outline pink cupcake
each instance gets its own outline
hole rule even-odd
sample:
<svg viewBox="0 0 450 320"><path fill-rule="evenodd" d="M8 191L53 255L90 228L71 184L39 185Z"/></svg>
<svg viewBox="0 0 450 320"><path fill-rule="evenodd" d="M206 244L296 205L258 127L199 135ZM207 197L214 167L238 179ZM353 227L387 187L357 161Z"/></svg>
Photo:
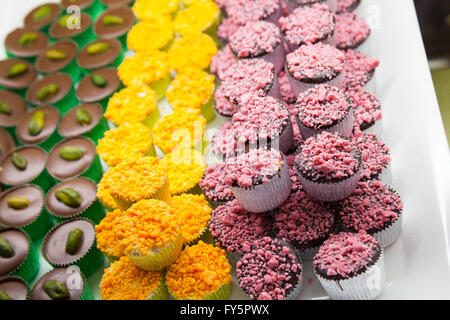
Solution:
<svg viewBox="0 0 450 320"><path fill-rule="evenodd" d="M337 8L336 12L338 13L349 12L354 11L359 5L361 1L362 0L337 0Z"/></svg>
<svg viewBox="0 0 450 320"><path fill-rule="evenodd" d="M296 8L289 16L280 18L280 27L283 33L285 41L288 47L290 52L294 51L299 47L306 44L313 44L319 42L326 42L330 44L334 44L335 22L334 16L327 5L323 4L313 4L315 5Z"/></svg>
<svg viewBox="0 0 450 320"><path fill-rule="evenodd" d="M384 248L388 247L394 243L398 238L400 234L403 217L403 204L399 195L392 189L380 181L374 181L360 182L353 193L347 198L340 203L339 218L343 229L350 232L358 232L363 230L374 237Z"/></svg>
<svg viewBox="0 0 450 320"><path fill-rule="evenodd" d="M234 134L232 127L232 122L227 120L217 131L212 138L211 142L212 146L212 152L223 160L230 158L232 159L239 154L245 151L244 149L239 150L238 147L237 140Z"/></svg>
<svg viewBox="0 0 450 320"><path fill-rule="evenodd" d="M294 300L300 295L303 283L303 269L301 261L297 256L295 250L281 240L265 237L261 239L253 242L250 248L236 264L236 270L239 284L241 288L251 299L258 300Z"/></svg>
<svg viewBox="0 0 450 320"><path fill-rule="evenodd" d="M239 109L237 105L231 103L225 96L223 87L220 87L215 91L214 96L214 108L216 112L217 113L222 116L228 118L232 117L238 110Z"/></svg>
<svg viewBox="0 0 450 320"><path fill-rule="evenodd" d="M280 71L278 74L278 80L280 88L280 92L282 101L288 105L289 105L295 102L296 98L293 92L287 75L284 71Z"/></svg>
<svg viewBox="0 0 450 320"><path fill-rule="evenodd" d="M234 159L228 159L227 164L225 183L231 187L234 195L244 209L248 211L257 213L269 211L279 206L289 197L291 190L291 184L288 165L284 157L280 152L273 149L268 150L264 149L253 149L246 153L241 154Z"/></svg>
<svg viewBox="0 0 450 320"><path fill-rule="evenodd" d="M237 260L244 252L248 251L252 242L270 235L272 227L270 216L266 213L251 213L247 211L241 206L237 200L233 200L213 210L211 219L209 223L209 231L214 238L216 244L227 251L232 264L235 264Z"/></svg>
<svg viewBox="0 0 450 320"><path fill-rule="evenodd" d="M364 87L373 77L376 69L379 65L379 60L368 56L360 52L349 49L345 53L345 67L343 72L344 78L344 82L343 84L345 88Z"/></svg>
<svg viewBox="0 0 450 320"><path fill-rule="evenodd" d="M272 23L264 21L255 21L253 22L249 22L244 26L240 27L230 38L229 44L232 51L236 57L240 59L257 58L261 58L275 65L275 69L277 73L284 68L285 55L283 42L281 33L278 27Z"/></svg>
<svg viewBox="0 0 450 320"><path fill-rule="evenodd" d="M293 143L293 131L292 124L290 120L290 113L287 107L280 101L272 97L261 97L251 94L246 94L241 99L241 105L238 112L233 115L232 122L232 128L237 140L239 146L245 146L245 150L256 148L271 148L285 153L292 149Z"/></svg>
<svg viewBox="0 0 450 320"><path fill-rule="evenodd" d="M226 46L220 50L218 52L212 59L210 66L210 71L216 75L220 80L223 80L226 72L233 64L237 62L236 58L232 52L229 46L228 45Z"/></svg>
<svg viewBox="0 0 450 320"><path fill-rule="evenodd" d="M298 173L299 179L305 190L312 197L318 200L328 202L338 201L344 199L352 193L360 179L362 168L361 150L356 144L349 139L339 135L326 132L321 133L306 140L300 147L295 159L295 167Z"/></svg>
<svg viewBox="0 0 450 320"><path fill-rule="evenodd" d="M218 26L216 35L221 44L224 45L228 44L229 40L229 39L240 26L240 25L236 23L233 19L233 18L228 17L228 18L223 19L220 25Z"/></svg>
<svg viewBox="0 0 450 320"><path fill-rule="evenodd" d="M354 113L354 121L355 127L359 128L362 131L374 133L381 135L382 131L382 111L380 103L376 96L368 91L360 87L355 87L346 90L346 94L348 97L353 109Z"/></svg>
<svg viewBox="0 0 450 320"><path fill-rule="evenodd" d="M286 2L287 8L289 13L292 13L296 8L312 6L316 4L323 4L327 5L330 9L331 11L335 12L337 9L337 1L339 0L286 0Z"/></svg>
<svg viewBox="0 0 450 320"><path fill-rule="evenodd" d="M340 88L343 87L344 79L345 54L341 51L330 45L319 43L302 46L295 51L287 55L286 60L286 70L294 93L297 97L301 93L319 84L326 84Z"/></svg>
<svg viewBox="0 0 450 320"><path fill-rule="evenodd" d="M352 109L344 90L326 85L319 85L300 94L295 105L296 115L296 121L303 139L307 139L323 131L333 133L337 133L343 136L350 137L353 133L353 126L354 122Z"/></svg>
<svg viewBox="0 0 450 320"><path fill-rule="evenodd" d="M239 61L231 66L225 73L221 85L224 95L230 102L236 106L239 106L241 97L245 94L250 93L262 96L270 95L277 99L281 98L280 90L275 68L273 64L262 59L245 59Z"/></svg>
<svg viewBox="0 0 450 320"><path fill-rule="evenodd" d="M336 46L340 49L346 50L349 49L355 49L361 46L365 43L368 38L370 34L370 29L366 21L358 16L353 12L344 12L336 15L336 29L337 41ZM357 49L361 51L361 48Z"/></svg>
<svg viewBox="0 0 450 320"><path fill-rule="evenodd" d="M259 21L264 20L278 25L279 18L282 16L282 11L279 0L235 0L227 3L226 9L228 16L233 19L236 23L240 25L244 25L250 22Z"/></svg>
<svg viewBox="0 0 450 320"><path fill-rule="evenodd" d="M342 232L337 235L330 235L329 239L325 241L313 259L313 269L321 284L331 299L338 300L366 300L375 299L381 292L385 286L385 278L384 255L382 246L371 236L364 231L356 233L348 233Z"/></svg>
<svg viewBox="0 0 450 320"><path fill-rule="evenodd" d="M220 161L216 165L207 167L204 174L203 178L200 180L199 185L208 201L213 204L214 207L218 207L218 206L230 201L234 200L234 196L230 187L226 185L225 180L226 164Z"/></svg>

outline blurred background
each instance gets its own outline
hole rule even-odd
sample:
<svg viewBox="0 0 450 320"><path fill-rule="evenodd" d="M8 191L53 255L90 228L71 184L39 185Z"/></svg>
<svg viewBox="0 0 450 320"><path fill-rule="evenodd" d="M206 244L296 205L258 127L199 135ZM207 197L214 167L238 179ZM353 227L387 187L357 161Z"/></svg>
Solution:
<svg viewBox="0 0 450 320"><path fill-rule="evenodd" d="M450 147L450 0L414 0L424 43L426 50L433 79L447 135L447 139Z"/></svg>

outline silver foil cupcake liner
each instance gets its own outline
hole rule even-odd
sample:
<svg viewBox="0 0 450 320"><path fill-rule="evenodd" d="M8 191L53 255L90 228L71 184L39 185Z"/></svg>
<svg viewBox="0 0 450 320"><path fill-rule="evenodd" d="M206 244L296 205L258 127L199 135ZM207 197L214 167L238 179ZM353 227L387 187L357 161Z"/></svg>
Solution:
<svg viewBox="0 0 450 320"><path fill-rule="evenodd" d="M377 181L378 180L379 180L385 184L387 185L391 185L392 181L392 166L390 161L387 166L382 171L378 177Z"/></svg>
<svg viewBox="0 0 450 320"><path fill-rule="evenodd" d="M298 250L298 254L302 261L312 261L312 260L317 253L320 247L321 246L317 246L315 247L309 248L302 250Z"/></svg>
<svg viewBox="0 0 450 320"><path fill-rule="evenodd" d="M303 138L305 140L311 137L324 131L332 133L337 133L341 135L346 137L350 137L353 135L354 123L354 118L352 109L350 108L347 116L340 121L335 125L330 127L323 130L317 130L306 126L298 119L298 115L296 115L297 124L301 135Z"/></svg>
<svg viewBox="0 0 450 320"><path fill-rule="evenodd" d="M383 119L379 119L381 120L374 121L376 122L371 126L365 130L362 131L365 133L373 133L377 134L378 137L381 137L383 132Z"/></svg>
<svg viewBox="0 0 450 320"><path fill-rule="evenodd" d="M371 235L380 243L380 245L384 248L386 248L392 245L399 237L401 232L403 220L403 213L400 213L397 218L391 225L386 228L385 229Z"/></svg>
<svg viewBox="0 0 450 320"><path fill-rule="evenodd" d="M287 71L288 78L292 88L293 93L297 97L302 93L306 91L315 87L316 85L321 84L328 84L329 86L333 86L339 88L343 88L345 79L344 74L345 73L341 72L334 78L328 81L327 81L320 83L307 83L296 79L292 76L290 72Z"/></svg>
<svg viewBox="0 0 450 320"><path fill-rule="evenodd" d="M298 178L306 192L312 197L318 200L326 202L333 202L342 200L349 196L356 188L357 184L360 180L362 169L362 164L357 172L352 176L342 181L331 183L321 183L313 181L308 180L296 169Z"/></svg>
<svg viewBox="0 0 450 320"><path fill-rule="evenodd" d="M384 255L383 249L381 248L380 255L377 261L364 272L354 277L342 280L332 280L324 278L318 274L314 268L314 272L323 287L331 299L336 300L373 300L381 293L385 286L386 282L385 276Z"/></svg>
<svg viewBox="0 0 450 320"><path fill-rule="evenodd" d="M269 182L246 188L238 187L231 187L234 195L242 207L249 212L258 213L269 211L284 203L291 193L291 182L289 174L289 168L284 155L283 156L283 165L280 170L280 172L271 178Z"/></svg>

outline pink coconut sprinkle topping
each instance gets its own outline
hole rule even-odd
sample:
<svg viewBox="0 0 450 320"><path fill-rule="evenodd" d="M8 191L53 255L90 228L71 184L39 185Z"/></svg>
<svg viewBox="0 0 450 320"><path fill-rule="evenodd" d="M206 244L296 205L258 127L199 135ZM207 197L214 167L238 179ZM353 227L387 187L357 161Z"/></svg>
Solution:
<svg viewBox="0 0 450 320"><path fill-rule="evenodd" d="M376 96L368 91L360 87L353 87L346 91L347 96L352 104L352 106L354 113L354 120L357 125L362 129L367 126L371 125L382 118L382 113L381 106Z"/></svg>
<svg viewBox="0 0 450 320"><path fill-rule="evenodd" d="M230 46L232 50L238 58L256 57L273 52L276 47L281 43L281 35L280 31L276 25L272 23L263 21L248 22L245 26L241 26L230 38Z"/></svg>
<svg viewBox="0 0 450 320"><path fill-rule="evenodd" d="M311 45L306 45L302 46L295 51L287 55L287 69L295 79L301 80L306 79L312 79L318 77L323 77L329 80L331 80L344 70L345 54L339 50L327 44L318 43Z"/></svg>
<svg viewBox="0 0 450 320"><path fill-rule="evenodd" d="M246 143L248 140L251 144L255 144L259 139L275 138L279 138L283 128L285 128L289 122L289 110L281 102L271 96L261 97L251 94L242 95L239 111L234 114L232 120L234 132L238 135L238 143Z"/></svg>
<svg viewBox="0 0 450 320"><path fill-rule="evenodd" d="M353 138L354 142L358 145L362 153L362 167L361 180L368 180L377 177L388 165L391 161L389 148L386 146L382 140L378 139L376 133L366 133L364 134L359 131L355 137Z"/></svg>
<svg viewBox="0 0 450 320"><path fill-rule="evenodd" d="M380 181L370 181L368 182L360 182L351 196L342 201L342 209L339 213L342 222L345 228L355 231L364 230L368 232L372 230L378 230L392 223L396 220L403 209L403 204L399 195Z"/></svg>
<svg viewBox="0 0 450 320"><path fill-rule="evenodd" d="M225 96L231 103L239 104L241 96L248 93L254 93L262 96L266 95L274 81L275 74L274 72L275 68L273 64L262 59L244 59L246 60L241 60L234 64L225 72L223 81L221 86Z"/></svg>
<svg viewBox="0 0 450 320"><path fill-rule="evenodd" d="M355 7L356 5L360 0L337 0L337 12L340 12L347 11Z"/></svg>
<svg viewBox="0 0 450 320"><path fill-rule="evenodd" d="M213 137L211 143L212 141L212 150L214 154L219 155L232 156L236 153L237 149L237 141L232 129L232 121L227 121L222 125Z"/></svg>
<svg viewBox="0 0 450 320"><path fill-rule="evenodd" d="M280 71L278 75L278 80L280 88L280 91L283 102L289 104L295 101L295 96L294 94L287 75L284 71Z"/></svg>
<svg viewBox="0 0 450 320"><path fill-rule="evenodd" d="M353 142L338 135L326 132L323 132L306 140L301 147L301 151L296 157L296 164L303 174L304 174L311 180L326 179L324 180L341 179L346 178L354 175L358 169L360 164L359 155L359 148Z"/></svg>
<svg viewBox="0 0 450 320"><path fill-rule="evenodd" d="M215 165L211 167L207 167L204 174L204 177L200 180L199 185L202 189L205 195L209 200L218 201L226 201L233 200L234 196L230 187L225 184L225 177L226 163L220 162Z"/></svg>
<svg viewBox="0 0 450 320"><path fill-rule="evenodd" d="M252 299L265 300L283 300L289 295L297 284L302 281L301 275L302 267L292 250L277 239L272 239L268 237L255 241L252 245L252 250L248 252L237 262L236 269L240 286Z"/></svg>
<svg viewBox="0 0 450 320"><path fill-rule="evenodd" d="M347 116L350 109L350 105L343 90L335 87L331 87L328 85L318 85L310 89L299 95L296 106L299 121L304 125L310 128L320 129L321 128L326 128L336 124Z"/></svg>
<svg viewBox="0 0 450 320"><path fill-rule="evenodd" d="M331 235L323 244L314 258L313 263L316 270L323 270L327 276L339 276L346 278L355 275L359 272L366 270L373 262L375 256L380 249L379 244L375 239L364 231L360 231L358 234L341 232L337 235Z"/></svg>
<svg viewBox="0 0 450 320"><path fill-rule="evenodd" d="M218 27L217 30L217 37L223 40L224 41L228 41L229 39L236 31L236 30L241 26L236 23L235 22L232 18L228 17L229 18L224 19Z"/></svg>
<svg viewBox="0 0 450 320"><path fill-rule="evenodd" d="M277 230L277 236L296 245L306 245L310 242L325 237L331 232L334 225L334 217L325 207L314 201L303 191L300 190L290 195L292 196L278 209L274 216L274 223Z"/></svg>
<svg viewBox="0 0 450 320"><path fill-rule="evenodd" d="M283 159L279 151L262 149L253 149L246 153L242 154L233 159L228 160L225 179L225 183L230 186L236 183L240 187L250 187L255 184L266 183L270 181L270 178L277 174L283 165Z"/></svg>
<svg viewBox="0 0 450 320"><path fill-rule="evenodd" d="M315 4L312 6L305 6L296 8L290 16L286 17L282 17L279 21L281 30L284 32L286 38L290 43L295 45L312 44L325 39L332 35L335 29L335 22L334 17L327 5L323 4Z"/></svg>
<svg viewBox="0 0 450 320"><path fill-rule="evenodd" d="M351 87L364 86L371 79L371 75L379 65L379 60L368 56L359 52L350 49L346 51L345 56L346 61L345 65L344 74L344 84L347 88Z"/></svg>
<svg viewBox="0 0 450 320"><path fill-rule="evenodd" d="M228 3L232 2L229 0L214 0L214 1L217 5L218 7L222 9L226 7Z"/></svg>
<svg viewBox="0 0 450 320"><path fill-rule="evenodd" d="M252 241L268 236L272 226L268 215L264 213L260 213L256 214L245 211L239 204L237 200L233 200L213 210L209 228L212 236L216 239L216 243L228 251L236 253L242 253L248 251Z"/></svg>
<svg viewBox="0 0 450 320"><path fill-rule="evenodd" d="M338 42L337 47L341 49L354 48L358 46L366 40L370 34L370 29L368 25L365 20L357 16L356 13L350 12L347 12L336 15L336 24L337 36Z"/></svg>
<svg viewBox="0 0 450 320"><path fill-rule="evenodd" d="M215 110L221 115L223 116L230 117L238 111L238 107L235 105L230 103L228 99L225 97L222 86L221 88L220 86L216 91L214 95Z"/></svg>
<svg viewBox="0 0 450 320"><path fill-rule="evenodd" d="M217 75L220 80L223 80L225 72L235 63L237 62L237 60L233 54L229 46L230 45L227 45L219 51L218 52L212 59L210 66L210 70Z"/></svg>
<svg viewBox="0 0 450 320"><path fill-rule="evenodd" d="M236 0L227 4L226 9L229 16L234 19L237 24L244 25L249 22L263 20L267 18L278 10L280 10L279 0Z"/></svg>

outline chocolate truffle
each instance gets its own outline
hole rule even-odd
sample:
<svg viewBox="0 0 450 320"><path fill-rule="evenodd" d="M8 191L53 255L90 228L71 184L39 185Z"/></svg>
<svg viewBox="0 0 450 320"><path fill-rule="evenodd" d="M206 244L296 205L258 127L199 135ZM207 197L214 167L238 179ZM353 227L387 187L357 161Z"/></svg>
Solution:
<svg viewBox="0 0 450 320"><path fill-rule="evenodd" d="M49 34L52 39L57 39L71 38L76 36L82 33L88 29L92 24L92 18L86 13L82 12L80 15L80 27L73 28L71 29L67 27L63 26L59 19L50 27ZM64 16L61 18L60 19L64 18Z"/></svg>
<svg viewBox="0 0 450 320"><path fill-rule="evenodd" d="M48 44L48 39L45 34L30 27L18 28L14 30L8 34L5 40L5 47L9 55L20 58L32 58L38 56L45 48Z"/></svg>
<svg viewBox="0 0 450 320"><path fill-rule="evenodd" d="M73 81L70 76L64 73L55 73L57 74L52 74L38 80L31 86L27 92L26 99L31 103L37 106L47 105L50 104L54 104L62 100L71 90L73 86ZM49 94L42 94L42 90L46 87L52 86L53 85L57 85L56 91L50 91Z"/></svg>
<svg viewBox="0 0 450 320"><path fill-rule="evenodd" d="M28 13L24 19L24 26L39 29L44 29L50 25L59 15L61 11L59 4L53 3L45 3L35 8Z"/></svg>
<svg viewBox="0 0 450 320"><path fill-rule="evenodd" d="M114 39L100 39L89 43L82 49L78 55L77 59L77 63L79 67L90 70L95 69L102 68L108 66L115 66L115 60L120 56L122 49L122 45L118 40ZM91 48L96 45L99 46L103 46L107 47L106 51L99 53L90 53Z"/></svg>
<svg viewBox="0 0 450 320"><path fill-rule="evenodd" d="M38 177L45 169L47 158L46 152L42 148L31 146L23 146L10 151L0 165L3 169L0 173L0 183L10 186L15 186L27 183ZM27 164L24 170L19 169L13 164L12 157L14 153L17 153L26 159Z"/></svg>
<svg viewBox="0 0 450 320"><path fill-rule="evenodd" d="M95 35L99 38L108 38L106 39L117 38L126 35L133 25L136 19L133 12L130 8L124 7L114 7L116 8L111 8L103 12L103 13L96 21L94 25L94 31ZM107 22L107 18L105 19L106 16L117 16L123 19L122 23L115 24L111 24Z"/></svg>
<svg viewBox="0 0 450 320"><path fill-rule="evenodd" d="M15 127L26 112L27 110L27 106L25 101L22 97L15 93L10 91L0 90L0 127L4 127L11 135L15 134Z"/></svg>
<svg viewBox="0 0 450 320"><path fill-rule="evenodd" d="M92 72L81 80L76 91L76 95L79 101L83 103L93 103L98 102L108 97L112 94L119 88L120 82L115 68L103 68ZM99 86L94 84L95 76L99 76L106 80L106 84L103 86Z"/></svg>
<svg viewBox="0 0 450 320"><path fill-rule="evenodd" d="M8 89L19 90L27 88L34 81L35 81L38 75L36 70L34 66L30 63L26 61L14 58L13 58L0 61L0 87L4 87ZM13 72L13 67L18 67L16 66L24 64L26 67L20 72L15 75L9 75L12 70Z"/></svg>
<svg viewBox="0 0 450 320"><path fill-rule="evenodd" d="M14 271L23 263L27 256L29 251L29 240L25 233L18 229L14 228L5 228L0 230L0 236L12 247L13 251L13 255L9 257L4 257L0 254L0 276L6 275Z"/></svg>
<svg viewBox="0 0 450 320"><path fill-rule="evenodd" d="M10 150L12 150L15 146L14 142L12 138L6 130L0 128L0 161L3 160Z"/></svg>
<svg viewBox="0 0 450 320"><path fill-rule="evenodd" d="M58 132L62 137L67 138L83 135L91 131L102 119L103 111L101 106L97 104L83 104L74 108L67 113L62 119L58 128ZM85 124L78 122L77 117L78 110L82 110L86 111L89 115L90 119L90 123L85 123Z"/></svg>
<svg viewBox="0 0 450 320"><path fill-rule="evenodd" d="M79 7L80 7L81 10L84 10L90 7L96 0L61 0L61 4L63 9L65 9L71 6L71 5L75 5Z"/></svg>
<svg viewBox="0 0 450 320"><path fill-rule="evenodd" d="M51 106L45 106L30 110L26 115L22 117L16 128L16 135L19 141L24 144L27 145L33 144L36 145L43 143L47 139L55 132L60 119L60 114L57 109ZM35 116L36 112L43 112L45 115L44 121L44 125L41 131L37 135L33 135L30 131L29 127L30 121L32 121L33 116Z"/></svg>
<svg viewBox="0 0 450 320"><path fill-rule="evenodd" d="M30 300L52 300L52 298L45 292L43 287L47 281L57 281L63 284L68 289L69 293L69 298L66 300L80 300L82 296L84 290L85 284L85 280L80 272L75 268L67 267L69 268L58 268L50 271L40 278L33 287L31 291Z"/></svg>
<svg viewBox="0 0 450 320"><path fill-rule="evenodd" d="M82 137L75 137L64 140L55 146L51 151L48 158L47 169L51 176L58 180L65 180L83 174L91 165L96 155L96 151L94 143L89 139ZM61 151L68 147L77 147L82 153L80 158L76 160L66 160L61 155Z"/></svg>
<svg viewBox="0 0 450 320"><path fill-rule="evenodd" d="M57 72L63 69L67 66L73 61L77 54L78 49L78 45L72 40L67 39L65 40L60 40L48 47L46 49L38 58L36 62L36 69L41 73L45 74ZM56 50L65 53L65 58L55 58L50 55Z"/></svg>
<svg viewBox="0 0 450 320"><path fill-rule="evenodd" d="M11 300L27 300L29 295L28 290L28 286L24 280L22 278L14 276L10 276L12 277L6 277L0 278L0 290L6 293Z"/></svg>

